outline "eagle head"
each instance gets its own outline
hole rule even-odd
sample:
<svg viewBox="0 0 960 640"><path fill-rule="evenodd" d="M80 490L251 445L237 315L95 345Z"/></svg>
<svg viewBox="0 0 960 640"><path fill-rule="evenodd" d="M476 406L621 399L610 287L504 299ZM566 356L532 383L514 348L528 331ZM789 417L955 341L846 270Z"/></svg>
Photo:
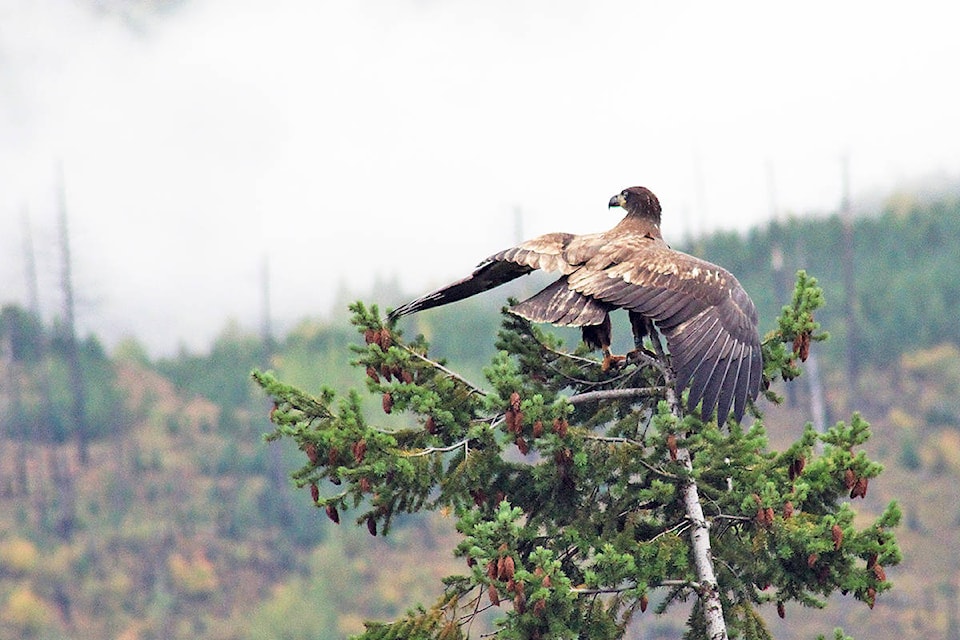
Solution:
<svg viewBox="0 0 960 640"><path fill-rule="evenodd" d="M658 199L650 190L644 187L636 186L625 189L611 198L608 203L608 207L620 206L630 214L653 219L659 222L661 211L661 207Z"/></svg>
<svg viewBox="0 0 960 640"><path fill-rule="evenodd" d="M660 202L650 189L643 187L628 187L610 199L609 207L623 207L629 213L634 213L648 217L656 216L658 219L660 216Z"/></svg>

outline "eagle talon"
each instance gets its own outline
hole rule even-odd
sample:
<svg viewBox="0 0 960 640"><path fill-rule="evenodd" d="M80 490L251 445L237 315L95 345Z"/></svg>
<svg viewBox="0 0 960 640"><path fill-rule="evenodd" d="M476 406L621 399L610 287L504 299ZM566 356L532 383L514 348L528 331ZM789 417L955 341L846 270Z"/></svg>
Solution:
<svg viewBox="0 0 960 640"><path fill-rule="evenodd" d="M625 357L627 363L634 363L640 360L641 356L645 356L656 359L657 355L656 353L649 349L644 347L640 347L627 353Z"/></svg>
<svg viewBox="0 0 960 640"><path fill-rule="evenodd" d="M612 355L608 348L604 350L604 358L602 364L602 371L605 372L618 368L627 360L627 356L621 355Z"/></svg>

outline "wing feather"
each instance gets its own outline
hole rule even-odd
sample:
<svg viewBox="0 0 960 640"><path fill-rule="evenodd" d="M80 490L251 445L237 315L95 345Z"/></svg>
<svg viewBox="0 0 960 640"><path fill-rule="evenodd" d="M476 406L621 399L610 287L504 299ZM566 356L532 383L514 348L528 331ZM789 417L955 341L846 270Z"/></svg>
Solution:
<svg viewBox="0 0 960 640"><path fill-rule="evenodd" d="M735 396L740 372L746 361L743 352L746 346L738 342L734 347L728 359L729 363L724 379L720 384L716 408L718 419L725 419L735 402ZM722 416L725 418L718 418Z"/></svg>
<svg viewBox="0 0 960 640"><path fill-rule="evenodd" d="M736 387L734 393L734 401L733 410L736 421L740 421L744 413L748 396L749 384L752 379L753 357L753 348L745 344L744 349L746 353L740 362L740 367L736 381Z"/></svg>
<svg viewBox="0 0 960 640"><path fill-rule="evenodd" d="M705 336L708 343L707 347L700 352L697 358L690 360L693 367L690 374L691 380L688 401L688 409L692 411L702 398L708 381L714 370L719 359L719 352L727 339L720 333L716 332Z"/></svg>
<svg viewBox="0 0 960 640"><path fill-rule="evenodd" d="M721 390L730 371L730 368L734 361L728 348L733 339L727 337L727 347L724 348L725 353L718 358L716 366L709 379L705 388L701 406L701 418L707 421L718 407L718 401L720 397ZM721 417L717 420L723 420Z"/></svg>
<svg viewBox="0 0 960 640"><path fill-rule="evenodd" d="M673 360L673 365L679 376L678 383L680 387L684 387L694 369L689 368L691 365L695 367L703 358L704 352L716 338L718 334L715 329L720 319L704 314L695 325L691 325L689 329L675 338L669 332L666 336Z"/></svg>

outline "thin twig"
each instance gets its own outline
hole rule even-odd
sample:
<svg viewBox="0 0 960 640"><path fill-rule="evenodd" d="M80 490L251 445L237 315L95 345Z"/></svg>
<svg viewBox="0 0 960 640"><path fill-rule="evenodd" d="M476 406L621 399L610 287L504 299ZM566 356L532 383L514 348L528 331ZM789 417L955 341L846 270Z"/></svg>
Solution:
<svg viewBox="0 0 960 640"><path fill-rule="evenodd" d="M598 588L594 589L586 588L572 588L569 592L582 595L619 594L636 588L636 586L612 588ZM665 580L655 585L651 585L651 588L660 587L688 587L696 590L700 590L700 584L696 582L684 580Z"/></svg>
<svg viewBox="0 0 960 640"><path fill-rule="evenodd" d="M463 447L466 455L468 452L469 439L465 439L451 445L444 447L431 447L415 452L410 452L402 451L398 454L405 457L415 457L432 454L433 453L443 453L452 451L457 449Z"/></svg>
<svg viewBox="0 0 960 640"><path fill-rule="evenodd" d="M476 393L482 396L487 396L486 392L480 388L453 371L433 360L419 353L407 345L401 344L400 346L406 351L417 358L425 362L434 368L442 372L449 377L458 381L470 388L472 392Z"/></svg>
<svg viewBox="0 0 960 640"><path fill-rule="evenodd" d="M544 361L545 366L556 374L571 382L577 383L583 385L596 386L601 383L574 377L563 372L551 363Z"/></svg>
<svg viewBox="0 0 960 640"><path fill-rule="evenodd" d="M729 520L745 522L751 522L753 519L753 517L730 515L719 513L713 516L714 519Z"/></svg>
<svg viewBox="0 0 960 640"><path fill-rule="evenodd" d="M584 439L618 444L621 443L636 446L641 448L645 446L642 442L637 440L623 437L614 437L591 435L585 435ZM663 477L676 480L680 478L680 476L667 472L653 465L642 458L638 458L635 460L650 471Z"/></svg>
<svg viewBox="0 0 960 640"><path fill-rule="evenodd" d="M622 437L601 436L589 434L583 437L588 440L590 440L619 444L629 444L640 447L644 446L642 442L630 438Z"/></svg>
<svg viewBox="0 0 960 640"><path fill-rule="evenodd" d="M558 357L565 358L593 365L598 365L602 363L593 359L583 357L557 350L547 345L531 333L528 335L530 335L537 344L544 350L550 353L557 355Z"/></svg>
<svg viewBox="0 0 960 640"><path fill-rule="evenodd" d="M649 540L648 542L652 542L661 536L674 531L680 532L686 528L690 525L690 521L685 518L675 525L669 528L662 531Z"/></svg>

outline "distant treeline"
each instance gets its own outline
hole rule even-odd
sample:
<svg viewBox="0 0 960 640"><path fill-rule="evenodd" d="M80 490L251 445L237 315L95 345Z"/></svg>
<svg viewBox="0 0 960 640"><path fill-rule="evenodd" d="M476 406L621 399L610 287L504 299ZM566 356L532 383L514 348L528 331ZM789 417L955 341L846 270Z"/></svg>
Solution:
<svg viewBox="0 0 960 640"><path fill-rule="evenodd" d="M896 360L902 353L947 342L960 345L960 232L960 198L952 197L926 203L889 207L875 215L856 217L852 222L855 294L852 299L856 330L855 343L860 366L886 365ZM843 223L839 214L823 218L793 218L781 223L771 223L747 234L719 233L707 237L693 247L700 256L723 265L736 275L758 306L762 329L768 329L791 291L779 283L775 265L775 246L779 245L786 282L792 283L794 272L801 267L820 280L828 300L818 319L833 338L824 345L827 355L837 359L846 347L844 313L849 299L843 285L841 258L843 251Z"/></svg>
<svg viewBox="0 0 960 640"><path fill-rule="evenodd" d="M903 204L852 220L855 296L849 298L842 283L843 223L839 215L824 217L795 217L761 226L747 233L719 232L679 247L724 266L738 277L759 308L762 332L769 329L791 292L795 271L802 268L820 280L828 300L818 319L833 338L822 347L828 366L841 366L847 338L845 316L848 303L854 306L856 353L861 367L889 365L903 353L944 343L960 344L960 260L960 198L946 197L927 203ZM183 391L206 397L221 405L229 417L238 408L256 406L259 400L246 376L252 367L276 369L288 381L309 389L325 384L343 387L357 385L358 379L348 366L351 356L348 345L358 339L342 313L333 313L333 320L306 320L285 335L264 344L262 337L229 325L204 355L185 352L149 364L171 379ZM494 292L405 320L401 325L407 334L424 333L438 356L449 359L456 369L479 381L491 355L501 309L508 296L533 294L539 283L522 279ZM51 375L53 438L62 439L69 430L57 399L64 397L57 327L45 328L20 307L6 307L0 318L0 336L5 339L7 358L30 366L42 362ZM88 393L97 395L87 406L113 415L90 416L97 432L104 433L103 423L117 423L118 398L110 396L106 358L95 337L81 342L84 362L90 369ZM379 303L382 312L408 298L394 287L377 287L372 303ZM37 423L41 411L34 392L23 396L26 421ZM577 345L577 332L561 332L570 349ZM145 359L144 350L127 348ZM351 296L343 296L344 308Z"/></svg>

